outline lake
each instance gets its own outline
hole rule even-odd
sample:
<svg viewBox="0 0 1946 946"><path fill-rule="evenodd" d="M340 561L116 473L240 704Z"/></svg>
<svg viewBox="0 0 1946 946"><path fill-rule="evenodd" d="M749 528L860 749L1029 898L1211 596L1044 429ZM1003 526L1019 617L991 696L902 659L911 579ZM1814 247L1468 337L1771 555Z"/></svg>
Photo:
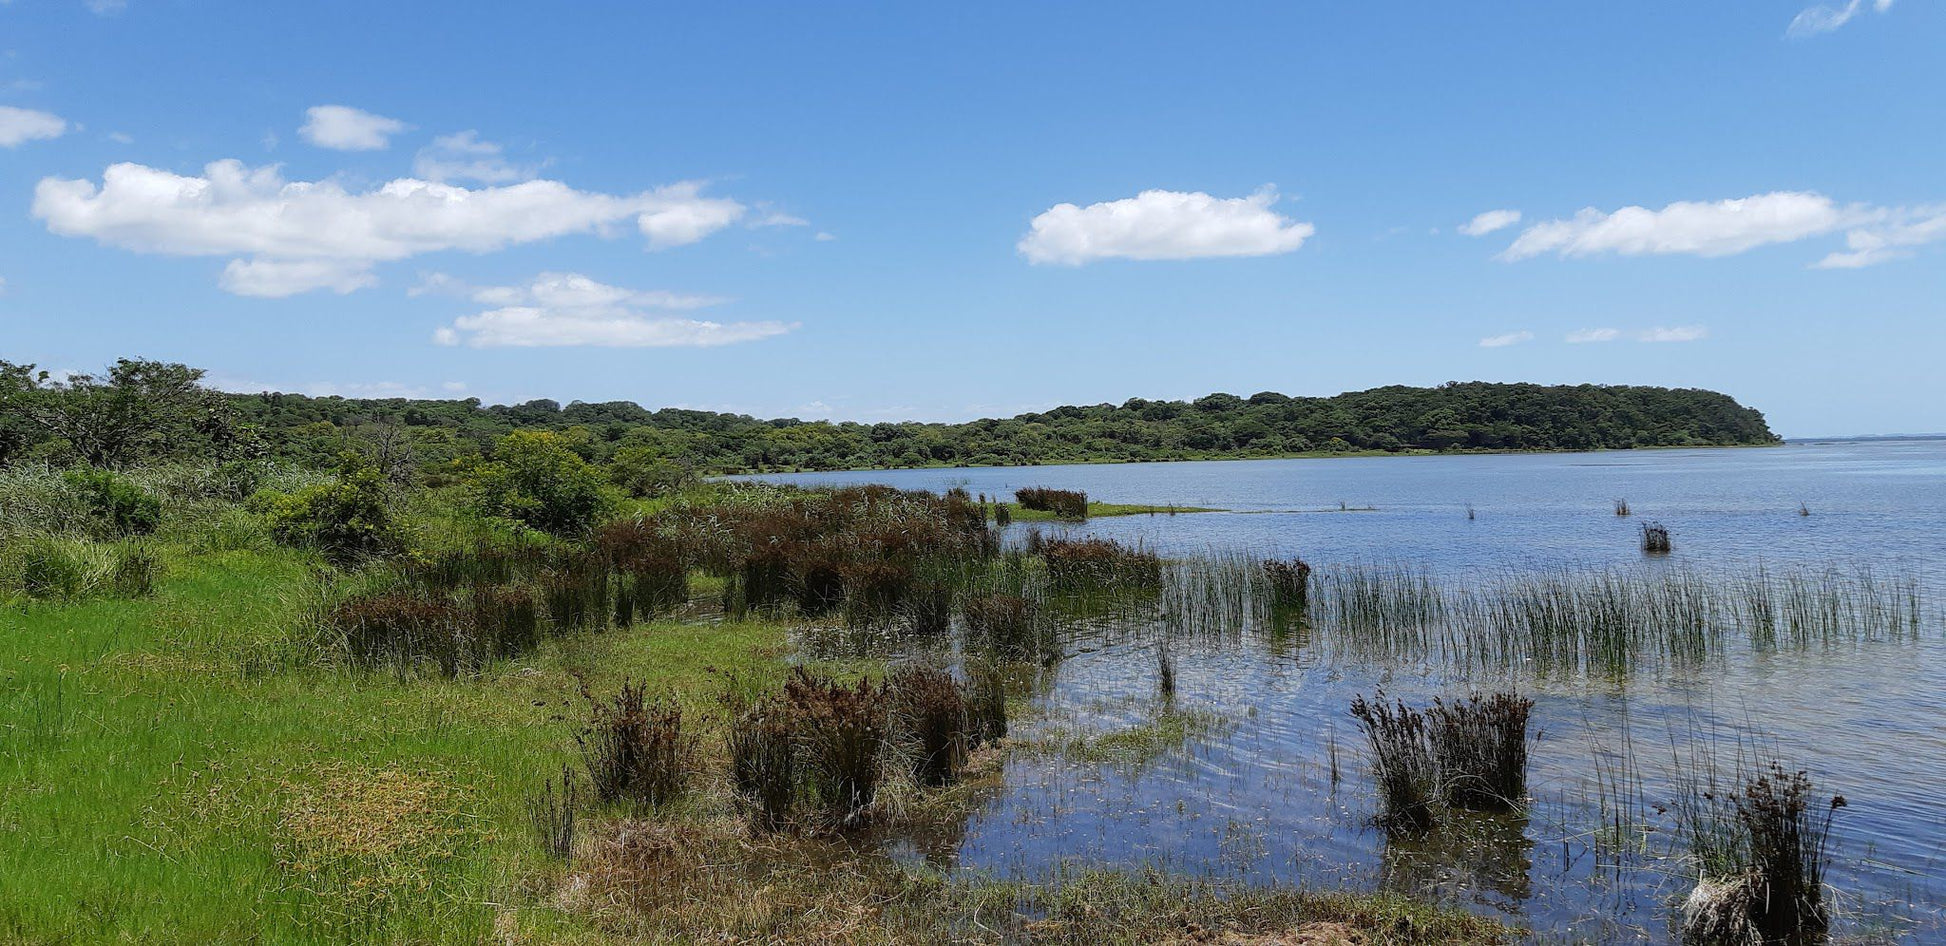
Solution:
<svg viewBox="0 0 1946 946"><path fill-rule="evenodd" d="M1809 773L1822 797L1840 793L1828 882L1837 894L1839 934L1928 943L1945 937L1946 871L1946 636L1938 608L1946 582L1946 440L1797 443L1777 448L1529 455L1316 459L872 472L761 477L800 484L881 483L928 491L956 487L1002 499L1030 484L1084 490L1098 502L1214 507L1224 512L1108 518L1041 530L1095 534L1144 545L1177 559L1301 555L1318 568L1321 604L1299 629L1243 618L1223 633L1191 634L1162 620L1145 635L1119 626L1075 625L1064 632L1061 658L1032 683L1036 712L1019 736L1113 733L1155 722L1159 650L1166 647L1177 681L1166 712L1197 722L1164 751L1111 759L1022 752L1007 764L1003 785L958 835L913 846L911 853L960 870L1035 877L1075 864L1157 865L1218 878L1405 890L1505 916L1548 938L1657 943L1672 938L1671 916L1696 880L1668 814L1709 769L1728 776L1770 758ZM1658 588L1748 589L1753 576L1825 589L1829 611L1863 609L1847 631L1784 644L1758 640L1737 590L1708 591L1712 643L1703 651L1630 662L1625 673L1557 665L1518 653L1481 659L1481 636L1431 634L1435 645L1372 649L1331 615L1332 587L1360 569L1424 580L1458 601L1531 578L1569 583L1604 574ZM1349 699L1379 691L1415 702L1511 687L1536 700L1528 804L1517 814L1460 816L1427 835L1397 837L1371 824L1378 807ZM1887 631L1878 600L1917 598L1917 625ZM1667 525L1675 550L1649 558L1638 547L1642 521Z"/></svg>

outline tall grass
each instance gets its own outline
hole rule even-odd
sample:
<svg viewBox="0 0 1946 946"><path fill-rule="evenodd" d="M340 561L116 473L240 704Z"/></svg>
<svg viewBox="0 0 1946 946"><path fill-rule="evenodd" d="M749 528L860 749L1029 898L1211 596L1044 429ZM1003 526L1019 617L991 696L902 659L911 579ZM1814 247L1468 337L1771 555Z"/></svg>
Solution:
<svg viewBox="0 0 1946 946"><path fill-rule="evenodd" d="M1351 703L1351 714L1360 724L1366 736L1376 783L1381 799L1380 823L1391 830L1424 830L1433 824L1433 804L1437 798L1438 774L1430 743L1424 714L1400 701L1387 703L1382 696L1371 702L1360 694Z"/></svg>
<svg viewBox="0 0 1946 946"><path fill-rule="evenodd" d="M1484 697L1476 695L1465 701L1437 701L1427 712L1427 729L1445 800L1452 806L1483 810L1513 809L1525 794L1528 757L1528 723L1534 700L1511 693L1496 693Z"/></svg>
<svg viewBox="0 0 1946 946"><path fill-rule="evenodd" d="M606 700L595 700L590 720L578 738L594 794L603 803L627 802L640 806L661 806L676 800L686 791L690 776L693 739L684 729L682 708L671 700L649 700L646 684L624 681L615 696Z"/></svg>

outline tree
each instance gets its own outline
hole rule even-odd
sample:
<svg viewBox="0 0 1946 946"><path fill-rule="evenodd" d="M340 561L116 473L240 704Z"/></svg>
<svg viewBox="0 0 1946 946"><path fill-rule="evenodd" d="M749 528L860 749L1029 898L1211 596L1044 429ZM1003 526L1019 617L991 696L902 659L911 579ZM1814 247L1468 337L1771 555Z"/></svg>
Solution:
<svg viewBox="0 0 1946 946"><path fill-rule="evenodd" d="M154 457L197 452L214 454L216 459L232 459L247 439L223 396L200 386L205 372L181 364L121 358L102 375L76 374L58 380L32 366L0 362L0 405L47 436L68 442L77 458L96 467L113 468Z"/></svg>

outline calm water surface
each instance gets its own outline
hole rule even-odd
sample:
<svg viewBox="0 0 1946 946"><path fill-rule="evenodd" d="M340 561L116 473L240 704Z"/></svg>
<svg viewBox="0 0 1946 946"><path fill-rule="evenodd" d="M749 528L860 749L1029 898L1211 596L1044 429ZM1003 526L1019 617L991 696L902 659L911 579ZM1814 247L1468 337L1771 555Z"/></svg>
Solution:
<svg viewBox="0 0 1946 946"><path fill-rule="evenodd" d="M1838 816L1829 882L1839 893L1841 935L1946 943L1946 632L1938 615L1946 590L1946 441L1796 444L1779 448L1542 455L1251 461L765 476L800 483L879 483L934 490L955 486L1001 498L1028 484L1084 489L1097 501L1215 507L1227 512L1101 519L1075 528L1183 555L1235 550L1303 556L1322 567L1348 563L1408 564L1460 585L1482 576L1570 569L1686 569L1712 576L1867 566L1880 575L1913 576L1924 590L1926 617L1920 639L1765 652L1734 646L1698 666L1650 669L1616 680L1483 671L1404 659L1353 658L1319 638L1260 630L1176 646L1177 704L1219 722L1175 751L1131 763L1089 763L1031 756L1010 762L1003 787L958 837L925 853L962 869L1032 877L1071 863L1155 864L1224 878L1407 890L1513 918L1549 940L1668 941L1672 907L1695 881L1657 805L1673 804L1700 759L1779 758L1851 802ZM1359 733L1345 711L1351 695L1383 689L1413 701L1511 682L1536 699L1530 810L1520 817L1463 817L1427 837L1395 840L1369 825L1376 808ZM1039 726L1103 732L1140 724L1157 710L1153 641L1081 634L1038 690ZM1605 810L1597 781L1620 767L1634 770L1622 794L1641 807L1627 844L1596 843ZM1636 544L1641 520L1667 524L1676 546L1670 557L1645 561ZM1634 518L1612 514L1618 498L1628 499Z"/></svg>

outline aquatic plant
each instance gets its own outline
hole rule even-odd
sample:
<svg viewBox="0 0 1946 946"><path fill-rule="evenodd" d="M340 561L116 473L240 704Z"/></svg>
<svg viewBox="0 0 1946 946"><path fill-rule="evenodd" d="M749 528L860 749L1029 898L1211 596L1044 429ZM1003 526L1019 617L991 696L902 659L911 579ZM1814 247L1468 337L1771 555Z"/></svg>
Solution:
<svg viewBox="0 0 1946 946"><path fill-rule="evenodd" d="M1450 806L1497 811L1514 807L1525 793L1528 752L1528 720L1534 701L1509 691L1450 703L1438 699L1426 713L1428 734L1443 797Z"/></svg>
<svg viewBox="0 0 1946 946"><path fill-rule="evenodd" d="M1632 511L1626 499L1617 498L1614 502L1614 514L1619 517L1627 517L1632 515Z"/></svg>
<svg viewBox="0 0 1946 946"><path fill-rule="evenodd" d="M692 739L684 732L682 708L671 700L649 701L646 684L624 681L616 695L608 700L595 700L584 688L583 695L594 703L588 726L577 737L595 796L604 803L627 802L638 805L659 806L679 798L688 787Z"/></svg>
<svg viewBox="0 0 1946 946"><path fill-rule="evenodd" d="M1307 608L1309 597L1311 566L1300 557L1287 560L1270 559L1263 562L1262 569L1269 584L1272 602L1275 606L1301 611Z"/></svg>
<svg viewBox="0 0 1946 946"><path fill-rule="evenodd" d="M977 661L968 663L962 688L967 717L967 727L972 748L1006 737L1009 729L1008 720L1006 680L1000 667L989 661Z"/></svg>
<svg viewBox="0 0 1946 946"><path fill-rule="evenodd" d="M1049 539L1042 542L1040 554L1047 567L1050 583L1055 589L1065 591L1087 591L1149 589L1160 587L1162 577L1161 560L1155 553L1138 547L1132 548L1106 538Z"/></svg>
<svg viewBox="0 0 1946 946"><path fill-rule="evenodd" d="M733 789L761 830L778 831L790 824L792 806L798 794L802 775L795 722L791 717L788 704L778 698L769 698L757 702L736 716L728 737Z"/></svg>
<svg viewBox="0 0 1946 946"><path fill-rule="evenodd" d="M1672 548L1669 531L1666 526L1656 522L1650 522L1642 524L1641 531L1641 545L1644 552L1650 554L1668 554Z"/></svg>
<svg viewBox="0 0 1946 946"><path fill-rule="evenodd" d="M965 764L971 741L969 714L962 688L948 672L930 667L913 665L899 668L887 677L886 686L893 729L907 751L911 775L917 784L930 787L948 784L957 778Z"/></svg>
<svg viewBox="0 0 1946 946"><path fill-rule="evenodd" d="M478 657L460 611L446 598L407 590L349 597L332 608L326 618L325 625L339 636L349 664L367 670L390 665L402 673L423 661L429 661L449 677L478 664Z"/></svg>
<svg viewBox="0 0 1946 946"><path fill-rule="evenodd" d="M799 668L785 683L783 698L789 718L794 724L806 782L827 826L839 829L855 827L866 821L877 792L882 754L888 733L887 687L861 679L849 686Z"/></svg>
<svg viewBox="0 0 1946 946"><path fill-rule="evenodd" d="M1828 862L1830 829L1836 812L1849 804L1842 795L1814 805L1813 785L1805 772L1788 770L1775 761L1748 777L1732 792L1705 791L1699 798L1690 798L1683 822L1692 851L1703 871L1697 886L1682 905L1685 940L1708 943L1806 943L1822 941L1831 921L1824 895L1824 875Z"/></svg>
<svg viewBox="0 0 1946 946"><path fill-rule="evenodd" d="M1371 702L1361 695L1355 697L1349 710L1366 734L1381 805L1378 822L1391 830L1422 830L1433 825L1433 805L1438 795L1438 771L1429 742L1425 715L1400 700L1388 704L1381 695Z"/></svg>
<svg viewBox="0 0 1946 946"><path fill-rule="evenodd" d="M1061 519L1084 520L1088 517L1088 495L1083 491L1055 489L1044 487L1024 487L1015 491L1015 499L1023 509L1052 513Z"/></svg>

